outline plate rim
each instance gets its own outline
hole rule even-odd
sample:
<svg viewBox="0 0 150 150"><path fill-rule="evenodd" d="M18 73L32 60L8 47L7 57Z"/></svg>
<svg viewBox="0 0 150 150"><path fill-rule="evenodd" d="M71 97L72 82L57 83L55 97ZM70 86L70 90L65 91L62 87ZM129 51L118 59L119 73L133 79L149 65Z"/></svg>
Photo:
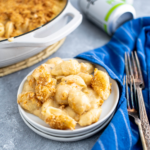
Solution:
<svg viewBox="0 0 150 150"><path fill-rule="evenodd" d="M67 137L69 138L65 137L59 137L44 133L36 128L32 125L24 118L20 112L19 110L19 113L20 115L25 124L34 132L39 135L45 138L56 141L70 142L82 140L84 139L92 136L106 127L111 121L112 120L115 113L115 109L114 111L108 119L102 126L98 127L93 131L89 133L84 134L84 135L72 137ZM102 134L101 132L100 136ZM44 136L45 134L46 136L46 137ZM56 139L51 139L54 138Z"/></svg>
<svg viewBox="0 0 150 150"><path fill-rule="evenodd" d="M58 133L59 137L67 137L65 138L70 137L71 138L72 137L79 136L92 132L96 129L101 126L103 126L103 125L107 120L108 119L112 116L110 115L105 121L100 124L98 125L100 126L96 126L96 127L89 130L83 131L85 132L75 133L75 135L73 131L71 136L71 134L59 134ZM44 133L49 134L53 136L56 136L57 134L52 132L50 132L43 130L40 128L39 128L33 124L32 124L27 120L28 119L24 117L20 110L19 109L19 113L23 116L25 120L35 128ZM114 113L113 111L112 115Z"/></svg>

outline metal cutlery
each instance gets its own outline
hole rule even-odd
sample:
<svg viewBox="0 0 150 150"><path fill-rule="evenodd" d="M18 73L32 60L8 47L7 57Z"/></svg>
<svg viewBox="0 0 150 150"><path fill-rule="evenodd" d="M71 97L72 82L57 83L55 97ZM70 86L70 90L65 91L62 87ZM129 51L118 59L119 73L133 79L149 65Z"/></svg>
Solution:
<svg viewBox="0 0 150 150"><path fill-rule="evenodd" d="M135 120L135 121L139 128L140 133L143 146L143 149L150 149L150 128L148 119L146 111L143 97L142 92L143 87L144 89L144 82L140 65L138 57L136 51L134 51L133 53L132 51L131 58L129 54L125 53L125 61L126 75L127 73L126 80L126 94L127 102L128 114L136 119ZM129 100L128 85L129 84L130 86L131 102ZM144 138L143 140L143 137L141 129L143 130ZM139 113L139 119L138 116L138 111ZM145 144L146 141L146 146ZM142 125L142 129L141 127ZM131 103L131 106L130 104Z"/></svg>

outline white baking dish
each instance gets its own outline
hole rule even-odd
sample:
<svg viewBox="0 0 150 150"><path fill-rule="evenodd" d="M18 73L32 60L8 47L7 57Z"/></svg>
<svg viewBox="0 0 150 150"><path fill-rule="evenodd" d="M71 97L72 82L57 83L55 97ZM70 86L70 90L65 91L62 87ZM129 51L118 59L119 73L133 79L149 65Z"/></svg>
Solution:
<svg viewBox="0 0 150 150"><path fill-rule="evenodd" d="M36 54L65 37L77 28L80 24L82 20L82 16L79 11L78 11L71 5L69 1L67 1L66 6L62 12L54 19L48 23L39 28L27 33L17 37L15 37L13 42L10 42L6 40L0 41L0 67L4 67L18 62L26 59ZM71 19L68 23L68 17L71 17Z"/></svg>

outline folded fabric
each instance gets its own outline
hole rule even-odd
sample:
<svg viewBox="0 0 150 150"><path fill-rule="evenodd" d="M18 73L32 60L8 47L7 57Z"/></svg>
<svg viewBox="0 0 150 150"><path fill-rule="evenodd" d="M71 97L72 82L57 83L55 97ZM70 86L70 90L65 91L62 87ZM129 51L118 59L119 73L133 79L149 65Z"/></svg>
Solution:
<svg viewBox="0 0 150 150"><path fill-rule="evenodd" d="M145 83L145 87L143 91L143 94L148 117L150 120L150 103L149 99L150 93L150 78L149 80L150 74L150 17L141 18L129 21L120 27L113 36L109 43L108 43L102 47L80 54L75 57L85 59L92 62L100 65L106 69L110 76L112 78L118 82L120 89L120 98L115 115L107 127L97 141L92 149L93 150L130 150L132 149L141 150L142 148L141 142L139 134L138 128L133 119L128 116L126 100L125 95L125 89L123 85L124 69L125 69L124 62L124 52L130 52L136 50L139 58Z"/></svg>

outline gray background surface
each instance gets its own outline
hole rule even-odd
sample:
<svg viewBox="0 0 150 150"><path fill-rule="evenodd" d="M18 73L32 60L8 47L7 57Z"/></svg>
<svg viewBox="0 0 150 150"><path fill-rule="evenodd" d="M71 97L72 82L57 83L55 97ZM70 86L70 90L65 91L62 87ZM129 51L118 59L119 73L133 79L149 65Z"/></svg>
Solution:
<svg viewBox="0 0 150 150"><path fill-rule="evenodd" d="M38 135L28 128L23 121L20 116L18 110L16 100L16 96L19 85L24 77L32 70L38 66L46 61L47 59L31 67L4 77L0 78L0 150L58 150L87 150L91 149L94 144L99 137L100 133L98 133L91 137L81 141L64 143L65 142L59 142L46 139ZM68 36L65 42L61 48L54 54L49 58L58 56L64 58L69 57L73 57L82 52L93 49L99 47L103 45L109 41L110 37L92 23L90 22L84 17L82 24L72 33ZM150 10L149 8L150 4L150 0L135 0L133 5L135 8L137 13L137 17L150 15ZM80 10L78 6L78 0L70 0L73 6Z"/></svg>

